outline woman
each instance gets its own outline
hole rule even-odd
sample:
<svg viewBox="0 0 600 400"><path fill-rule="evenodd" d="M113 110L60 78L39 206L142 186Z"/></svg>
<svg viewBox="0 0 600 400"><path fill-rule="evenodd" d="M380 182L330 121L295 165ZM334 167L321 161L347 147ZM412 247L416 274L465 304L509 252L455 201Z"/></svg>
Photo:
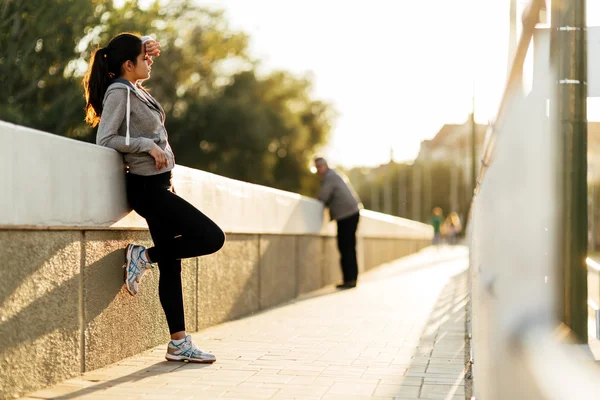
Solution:
<svg viewBox="0 0 600 400"><path fill-rule="evenodd" d="M171 182L171 171L175 165L174 155L168 142L168 136L164 125L165 113L160 104L141 86L140 82L149 78L153 61L151 57L160 55L160 44L150 38L128 33L122 33L113 38L106 47L98 49L92 54L88 70L83 80L86 102L86 122L93 127L99 124L96 143L122 152L127 171L126 177L128 201L134 210L146 220L155 246L148 249L141 245L129 244L126 249L125 282L128 292L132 295L137 294L140 282L146 270L157 264L160 270L159 287L159 296L168 324L172 340L168 344L166 358L170 361L186 361L212 364L217 358L197 347L186 333L181 276L181 259L214 253L222 247L225 241L225 234L214 222L190 204L175 194Z"/></svg>
<svg viewBox="0 0 600 400"><path fill-rule="evenodd" d="M448 216L445 222L446 234L448 238L448 243L452 245L457 244L457 237L461 232L462 228L459 216L456 212L451 212Z"/></svg>

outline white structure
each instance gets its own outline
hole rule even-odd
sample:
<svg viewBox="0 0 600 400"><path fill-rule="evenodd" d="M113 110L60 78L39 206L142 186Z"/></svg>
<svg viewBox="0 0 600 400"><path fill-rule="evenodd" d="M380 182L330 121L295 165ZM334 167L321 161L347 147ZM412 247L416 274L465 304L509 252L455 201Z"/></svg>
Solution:
<svg viewBox="0 0 600 400"><path fill-rule="evenodd" d="M469 229L471 248L472 355L473 359L474 396L478 399L493 400L515 399L542 400L597 399L600 392L600 369L592 362L582 362L588 355L578 347L569 345L566 329L562 329L556 315L556 300L564 295L558 290L562 276L558 276L559 250L563 245L561 234L560 169L556 161L561 145L555 121L548 118L548 100L557 78L550 64L549 29L538 29L534 36L534 77L532 91L526 94L516 85L510 85L513 91L505 94L505 108L495 125L495 141L486 172L474 201ZM589 28L588 96L597 97L600 91L600 28Z"/></svg>
<svg viewBox="0 0 600 400"><path fill-rule="evenodd" d="M2 168L0 179L3 194L0 198L0 227L45 229L65 227L79 227L87 229L115 228L119 229L146 228L145 220L128 209L125 193L124 169L120 155L113 150L0 121L0 141L10 144L0 149L0 164ZM230 179L198 170L177 166L174 171L174 183L177 193L212 218L228 233L318 234L335 235L335 224L329 224L321 202L292 193ZM406 236L428 238L432 236L431 226L366 210L362 213L359 236L383 237Z"/></svg>

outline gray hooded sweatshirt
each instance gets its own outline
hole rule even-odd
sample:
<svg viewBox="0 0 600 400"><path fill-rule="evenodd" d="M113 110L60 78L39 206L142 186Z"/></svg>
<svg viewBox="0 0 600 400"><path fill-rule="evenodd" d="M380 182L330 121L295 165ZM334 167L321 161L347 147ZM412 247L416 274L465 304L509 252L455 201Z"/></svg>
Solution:
<svg viewBox="0 0 600 400"><path fill-rule="evenodd" d="M125 164L132 174L149 176L167 172L173 169L175 165L175 158L168 141L168 135L164 125L165 113L161 106L148 92L124 79L115 79L108 88L103 101L103 108L96 138L96 144L114 149L123 154ZM155 160L149 153L152 149L155 143L166 153L169 165L157 171Z"/></svg>
<svg viewBox="0 0 600 400"><path fill-rule="evenodd" d="M331 219L337 221L351 216L359 212L362 208L362 204L358 196L354 190L350 182L346 176L332 169L328 169L323 177L319 194L317 198L329 208Z"/></svg>

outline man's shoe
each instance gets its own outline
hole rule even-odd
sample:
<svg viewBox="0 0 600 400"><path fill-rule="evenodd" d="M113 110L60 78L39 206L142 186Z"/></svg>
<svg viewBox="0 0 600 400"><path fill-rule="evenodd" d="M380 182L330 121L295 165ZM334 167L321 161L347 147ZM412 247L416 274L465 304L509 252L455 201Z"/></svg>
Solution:
<svg viewBox="0 0 600 400"><path fill-rule="evenodd" d="M342 289L340 290L355 288L357 284L357 281L355 280L351 281L347 281L341 284L336 286L337 289Z"/></svg>

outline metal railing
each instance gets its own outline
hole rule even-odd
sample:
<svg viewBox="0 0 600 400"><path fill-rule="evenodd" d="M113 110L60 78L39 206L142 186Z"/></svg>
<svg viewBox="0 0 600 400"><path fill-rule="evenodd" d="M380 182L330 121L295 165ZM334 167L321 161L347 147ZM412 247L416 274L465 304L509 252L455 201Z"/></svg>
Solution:
<svg viewBox="0 0 600 400"><path fill-rule="evenodd" d="M587 303L588 307L594 314L596 328L595 331L595 335L596 339L600 340L600 264L588 257L586 259L586 263L588 267L588 299ZM594 283L592 291L590 288L590 283Z"/></svg>
<svg viewBox="0 0 600 400"><path fill-rule="evenodd" d="M564 215L562 196L564 185L561 153L563 144L554 110L547 114L547 93L556 100L556 83L559 68L548 60L549 81L525 95L522 89L524 63L538 23L540 11L545 7L544 0L532 0L523 15L523 28L495 121L488 127L480 169L469 216L469 226L472 313L470 327L473 369L474 397L479 400L600 399L600 369L593 363L589 347L579 345L570 329L561 322L563 304L565 300L563 269ZM596 315L600 316L597 302L589 302ZM597 318L596 334L600 338L600 319Z"/></svg>
<svg viewBox="0 0 600 400"><path fill-rule="evenodd" d="M522 18L523 23L522 30L511 66L507 80L496 116L495 122L490 124L484 145L484 151L481 162L481 167L479 175L477 179L476 190L478 190L479 184L482 180L491 161L498 126L505 118L505 114L511 97L511 93L521 88L524 64L527 56L528 51L534 35L535 29L539 21L539 15L542 9L545 8L545 0L532 0L531 4L525 11Z"/></svg>

